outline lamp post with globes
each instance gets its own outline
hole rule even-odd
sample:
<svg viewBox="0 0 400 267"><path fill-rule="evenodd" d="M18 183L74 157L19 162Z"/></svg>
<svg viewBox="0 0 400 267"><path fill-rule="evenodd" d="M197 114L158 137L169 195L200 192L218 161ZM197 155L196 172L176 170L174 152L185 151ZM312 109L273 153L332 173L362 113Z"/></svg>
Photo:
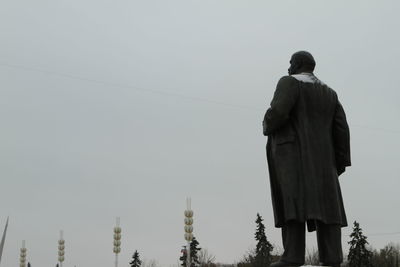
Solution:
<svg viewBox="0 0 400 267"><path fill-rule="evenodd" d="M189 198L187 198L187 208L184 213L185 217L184 221L185 223L185 228L184 226L185 233L184 237L187 242L187 254L186 252L187 262L186 267L191 267L191 259L190 248L191 242L193 239L193 212L191 209L191 199Z"/></svg>
<svg viewBox="0 0 400 267"><path fill-rule="evenodd" d="M116 225L114 228L114 237L113 244L114 246L113 251L115 254L115 267L118 267L118 254L120 253L121 249L121 234L120 219L118 216L116 219Z"/></svg>
<svg viewBox="0 0 400 267"><path fill-rule="evenodd" d="M63 238L63 232L61 229L60 234L60 239L58 241L58 255L59 267L62 267L62 264L64 260L65 250L65 240Z"/></svg>
<svg viewBox="0 0 400 267"><path fill-rule="evenodd" d="M20 250L20 267L26 267L26 254L27 250L25 246L25 240L22 241L22 246Z"/></svg>

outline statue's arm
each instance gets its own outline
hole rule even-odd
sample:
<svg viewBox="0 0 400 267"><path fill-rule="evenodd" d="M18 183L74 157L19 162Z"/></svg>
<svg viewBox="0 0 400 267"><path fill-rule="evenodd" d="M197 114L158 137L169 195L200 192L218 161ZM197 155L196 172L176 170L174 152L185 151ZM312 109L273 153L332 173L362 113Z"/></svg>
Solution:
<svg viewBox="0 0 400 267"><path fill-rule="evenodd" d="M335 152L336 164L338 175L342 174L347 166L351 166L350 143L350 134L349 127L347 122L345 113L343 107L338 99L337 101L336 109L333 124L333 136L334 146Z"/></svg>
<svg viewBox="0 0 400 267"><path fill-rule="evenodd" d="M263 134L266 136L271 134L274 132L287 122L289 118L289 115L298 98L299 90L298 82L295 78L288 76L283 76L279 81L269 108L266 112L264 117L263 124Z"/></svg>

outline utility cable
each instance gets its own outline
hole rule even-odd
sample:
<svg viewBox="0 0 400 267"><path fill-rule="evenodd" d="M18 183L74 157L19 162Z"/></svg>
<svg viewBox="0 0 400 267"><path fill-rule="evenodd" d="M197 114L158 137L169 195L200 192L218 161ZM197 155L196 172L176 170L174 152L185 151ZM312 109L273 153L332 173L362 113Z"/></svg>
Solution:
<svg viewBox="0 0 400 267"><path fill-rule="evenodd" d="M193 101L202 102L206 102L218 105L245 110L264 111L263 109L250 106L243 105L225 102L214 100L213 99L191 96L174 92L164 91L165 90L147 89L141 88L129 85L126 85L113 82L104 81L83 77L76 75L70 74L47 70L19 65L11 64L0 62L0 66L8 68L19 69L32 72L36 72L51 75L62 77L70 79L79 80L87 82L100 84L102 85L120 88L125 88L143 92L156 94L180 98ZM350 125L358 128L362 128L370 130L388 132L386 133L400 134L400 130L389 129L377 127L373 127L364 125L356 124L350 124Z"/></svg>

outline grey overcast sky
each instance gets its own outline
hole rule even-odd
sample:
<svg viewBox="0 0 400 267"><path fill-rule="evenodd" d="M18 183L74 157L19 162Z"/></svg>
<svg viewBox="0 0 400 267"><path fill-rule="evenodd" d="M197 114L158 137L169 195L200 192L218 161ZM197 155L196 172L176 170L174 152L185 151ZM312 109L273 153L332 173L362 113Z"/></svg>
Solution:
<svg viewBox="0 0 400 267"><path fill-rule="evenodd" d="M236 262L255 244L253 236L257 211L264 217L268 239L281 248L280 230L274 227L261 121L280 77L286 74L291 53L301 50L311 51L317 62L316 75L336 90L345 108L351 128L353 166L340 179L349 223L359 221L372 246L379 249L389 242L400 242L400 162L399 49L400 1L251 1L221 0L183 1L23 0L1 0L0 5L0 143L0 232L10 215L10 224L1 266L9 267L18 265L20 241L26 240L28 260L35 266L55 266L57 259L57 241L60 229L64 230L66 242L66 258L64 266L112 266L114 258L112 251L112 231L116 216L121 216L122 238L120 266L127 266L133 252L138 249L143 258L157 260L162 267L176 264L183 244L183 214L186 196L191 196L194 213L194 232L201 245L215 255L219 262ZM307 234L308 249L316 247L315 234ZM342 230L345 251L351 226Z"/></svg>

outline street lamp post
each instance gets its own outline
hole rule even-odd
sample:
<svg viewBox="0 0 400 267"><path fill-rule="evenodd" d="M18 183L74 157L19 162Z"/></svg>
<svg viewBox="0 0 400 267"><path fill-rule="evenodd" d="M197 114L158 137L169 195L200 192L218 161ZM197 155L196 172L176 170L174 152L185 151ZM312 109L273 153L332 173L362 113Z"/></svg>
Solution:
<svg viewBox="0 0 400 267"><path fill-rule="evenodd" d="M184 237L187 242L187 262L186 267L191 267L191 263L190 246L191 242L193 239L193 212L191 209L191 199L189 198L187 198L187 208L184 213L185 217L184 221L185 223L185 228L184 226L185 233Z"/></svg>
<svg viewBox="0 0 400 267"><path fill-rule="evenodd" d="M58 256L59 266L62 267L62 264L64 260L65 250L65 240L63 238L63 232L61 229L60 234L60 239L58 241Z"/></svg>
<svg viewBox="0 0 400 267"><path fill-rule="evenodd" d="M116 225L114 228L114 240L113 242L114 246L113 251L115 254L115 267L118 267L118 254L120 253L121 249L121 234L120 219L118 216L116 219Z"/></svg>
<svg viewBox="0 0 400 267"><path fill-rule="evenodd" d="M26 267L26 254L27 250L25 246L25 240L22 241L22 246L20 250L20 267Z"/></svg>

